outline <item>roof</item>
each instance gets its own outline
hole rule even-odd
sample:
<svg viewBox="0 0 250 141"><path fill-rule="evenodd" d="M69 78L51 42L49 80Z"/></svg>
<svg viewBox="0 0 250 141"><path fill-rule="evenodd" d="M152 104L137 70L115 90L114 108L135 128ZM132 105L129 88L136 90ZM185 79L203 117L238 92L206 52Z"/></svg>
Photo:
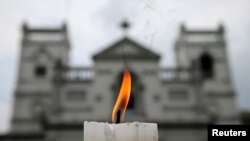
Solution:
<svg viewBox="0 0 250 141"><path fill-rule="evenodd" d="M159 60L160 58L160 56L156 53L138 43L132 40L127 37L125 37L113 44L105 48L105 49L94 55L93 56L93 60L109 60L116 59L114 60L120 59L124 59L125 56L127 58L125 59L130 59L137 60L135 59L148 60Z"/></svg>

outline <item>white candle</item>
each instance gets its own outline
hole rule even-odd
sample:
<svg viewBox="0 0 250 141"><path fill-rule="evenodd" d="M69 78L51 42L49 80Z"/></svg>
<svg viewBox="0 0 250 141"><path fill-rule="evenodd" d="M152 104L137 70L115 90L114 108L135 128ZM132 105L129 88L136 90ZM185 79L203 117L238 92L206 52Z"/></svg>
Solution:
<svg viewBox="0 0 250 141"><path fill-rule="evenodd" d="M84 141L158 141L158 135L157 124L153 123L144 123L136 122L128 123L112 124L101 122L89 122L85 121L84 124Z"/></svg>

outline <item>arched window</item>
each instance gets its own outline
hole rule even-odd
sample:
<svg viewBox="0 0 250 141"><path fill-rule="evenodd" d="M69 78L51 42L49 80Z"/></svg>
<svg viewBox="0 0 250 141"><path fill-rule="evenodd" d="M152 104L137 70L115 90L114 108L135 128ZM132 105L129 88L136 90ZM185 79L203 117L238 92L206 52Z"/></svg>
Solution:
<svg viewBox="0 0 250 141"><path fill-rule="evenodd" d="M35 59L35 63L34 74L36 77L42 78L46 76L47 74L47 62L48 62L50 57L49 56L47 51L46 50L45 46L42 45L36 52L34 55Z"/></svg>
<svg viewBox="0 0 250 141"><path fill-rule="evenodd" d="M128 105L126 114L130 115L139 114L137 113L142 113L141 104L142 104L142 100L141 93L143 89L143 87L139 80L138 75L131 71L130 73L131 73L132 82L131 93ZM123 77L123 71L121 71L115 79L114 84L112 87L114 94L114 99L115 101L117 97L119 92Z"/></svg>
<svg viewBox="0 0 250 141"><path fill-rule="evenodd" d="M200 70L202 74L203 78L212 78L214 74L213 69L214 71L214 62L212 56L208 53L207 52L203 53L200 57L199 62L200 66Z"/></svg>
<svg viewBox="0 0 250 141"><path fill-rule="evenodd" d="M135 74L131 72L132 83L131 92L131 93L128 105L127 110L135 110L135 101L136 103L135 99L135 95L134 97L135 94L134 89L135 89L135 85L132 84L135 84L136 80L137 79ZM118 77L118 81L117 85L118 83L117 87L118 85L117 90L118 93L122 82L123 76L123 72L121 72Z"/></svg>

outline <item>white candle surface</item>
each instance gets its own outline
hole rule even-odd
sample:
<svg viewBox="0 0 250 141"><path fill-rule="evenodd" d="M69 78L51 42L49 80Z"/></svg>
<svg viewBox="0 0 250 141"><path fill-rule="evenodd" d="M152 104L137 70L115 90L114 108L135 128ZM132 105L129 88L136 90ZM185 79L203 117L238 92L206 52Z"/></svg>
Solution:
<svg viewBox="0 0 250 141"><path fill-rule="evenodd" d="M134 122L128 123L112 124L101 122L91 122L85 121L84 124L84 141L158 141L158 135L157 124L153 123L146 123Z"/></svg>

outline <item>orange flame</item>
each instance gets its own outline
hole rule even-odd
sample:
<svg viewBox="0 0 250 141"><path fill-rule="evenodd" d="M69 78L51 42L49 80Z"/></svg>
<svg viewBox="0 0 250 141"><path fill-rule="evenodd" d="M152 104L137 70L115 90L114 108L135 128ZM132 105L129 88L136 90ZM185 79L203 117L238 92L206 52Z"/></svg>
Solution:
<svg viewBox="0 0 250 141"><path fill-rule="evenodd" d="M124 70L123 79L120 90L118 97L112 112L112 121L114 124L116 116L116 115L120 107L121 109L121 121L123 121L127 107L129 101L131 90L131 76L130 72L126 67Z"/></svg>

